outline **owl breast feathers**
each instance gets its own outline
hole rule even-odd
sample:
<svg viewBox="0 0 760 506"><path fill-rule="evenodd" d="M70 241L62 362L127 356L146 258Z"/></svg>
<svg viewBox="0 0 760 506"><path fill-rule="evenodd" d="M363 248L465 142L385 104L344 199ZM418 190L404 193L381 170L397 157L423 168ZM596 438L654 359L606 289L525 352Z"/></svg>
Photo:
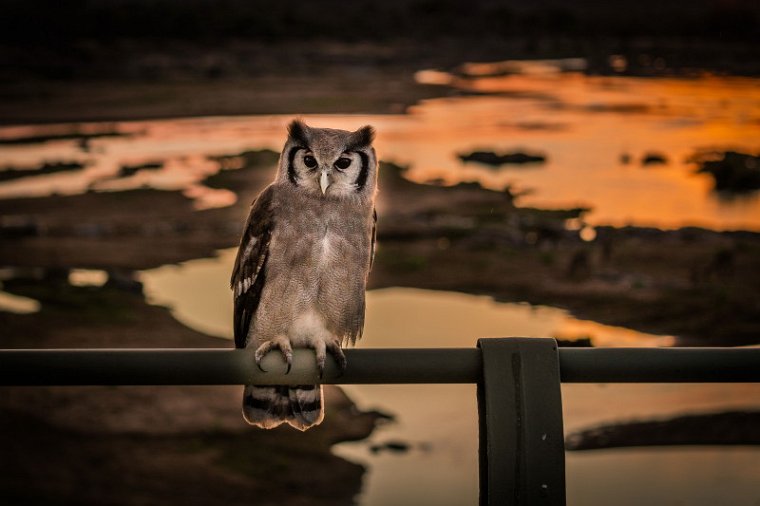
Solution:
<svg viewBox="0 0 760 506"><path fill-rule="evenodd" d="M368 125L354 132L309 127L299 120L289 125L288 138L280 157L276 178L254 201L243 232L231 279L234 301L234 333L236 348L254 347L256 365L270 349L279 349L290 368L293 348L310 348L315 351L316 361L321 377L328 351L343 369L347 365L340 346L355 342L362 334L365 310L365 289L374 253L376 214L374 210L378 165L373 145L374 131ZM244 389L243 414L248 423L264 428L273 428L285 422L298 429L305 430L321 422L324 416L321 385L302 385L297 387L248 385Z"/></svg>

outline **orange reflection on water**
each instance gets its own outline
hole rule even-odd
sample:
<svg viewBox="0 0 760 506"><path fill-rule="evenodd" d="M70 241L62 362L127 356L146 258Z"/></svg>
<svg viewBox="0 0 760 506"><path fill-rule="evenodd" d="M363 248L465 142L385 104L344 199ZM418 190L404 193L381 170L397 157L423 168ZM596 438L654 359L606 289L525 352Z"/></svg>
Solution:
<svg viewBox="0 0 760 506"><path fill-rule="evenodd" d="M381 158L412 167L407 176L421 182L436 180L449 184L472 180L499 191L508 186L522 194L519 204L551 208L583 206L593 209L587 220L593 224L632 224L674 228L690 224L717 229L760 229L760 199L757 192L738 197L716 196L709 176L694 174L696 166L686 160L698 150L709 148L757 153L760 149L760 79L715 77L687 78L643 78L587 76L576 72L546 71L554 66L561 70L575 67L563 62L520 62L517 74L468 78L428 70L416 74L420 80L444 82L481 94L426 100L411 109L408 115L314 115L304 117L312 125L348 129L371 123L378 129L377 148ZM77 160L87 163L86 169L0 183L0 198L80 193L92 187L110 190L144 186L175 189L206 200L197 207L224 205L232 201L230 196L201 191L202 179L220 168L206 159L210 155L233 154L248 149L281 149L289 116L213 117L80 125L22 126L0 128L1 138L70 131L97 131L109 128L132 135L125 137L99 137L89 142L87 152L74 140L0 147L0 166L32 166L47 160ZM502 152L520 151L545 153L546 164L493 167L461 162L457 155L480 149ZM139 160L162 160L166 167L177 166L179 170L134 175L133 179L113 181L121 166ZM653 153L665 158L666 164L642 166L643 157Z"/></svg>
<svg viewBox="0 0 760 506"><path fill-rule="evenodd" d="M450 151L465 152L480 149L499 151L529 150L544 152L549 161L539 168L513 167L491 169L471 163L464 172L455 160L446 160L433 152L427 152L425 168L416 165L413 174L417 180L440 178L450 183L466 178L481 180L495 189L510 183L517 188L535 190L520 201L524 204L542 207L592 206L591 223L652 225L670 228L691 224L721 229L742 228L760 230L760 200L756 194L734 199L719 198L711 192L712 182L708 177L694 174L696 166L686 161L697 149L734 149L755 154L760 148L760 87L757 79L707 77L695 79L672 78L660 79L587 76L575 73L533 73L454 81L466 90L498 95L430 101L417 108L414 113L449 126L441 136ZM666 164L643 166L641 162L648 153L663 155ZM443 147L438 140L430 141L437 152ZM461 135L451 135L457 129Z"/></svg>

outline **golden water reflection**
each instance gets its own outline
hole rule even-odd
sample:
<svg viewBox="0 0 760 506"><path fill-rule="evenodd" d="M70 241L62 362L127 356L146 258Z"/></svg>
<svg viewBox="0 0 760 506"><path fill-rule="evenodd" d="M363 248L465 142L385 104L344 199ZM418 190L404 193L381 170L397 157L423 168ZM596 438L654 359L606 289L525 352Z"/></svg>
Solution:
<svg viewBox="0 0 760 506"><path fill-rule="evenodd" d="M10 293L0 290L0 311L21 314L28 314L38 312L41 306L39 302L33 299Z"/></svg>
<svg viewBox="0 0 760 506"><path fill-rule="evenodd" d="M708 176L694 174L695 165L686 160L698 149L734 149L755 154L760 148L760 85L759 79L709 76L698 78L644 78L587 76L578 72L523 72L493 77L465 78L435 71L420 72L418 78L447 83L476 94L427 100L411 108L408 115L305 115L305 121L321 126L352 129L369 122L378 128L377 148L381 158L411 166L410 177L418 181L436 180L448 184L474 180L497 190L509 186L522 195L520 204L544 207L593 207L588 221L595 224L636 224L673 228L690 224L719 229L760 230L760 198L757 193L725 199L711 191L712 183ZM289 116L251 116L247 117L215 117L110 123L99 127L116 129L128 136L93 138L84 152L79 141L61 140L38 144L3 145L0 149L0 166L31 167L46 160L76 160L87 164L86 169L0 183L0 198L116 190L142 186L180 190L198 201L198 207L228 206L235 195L203 187L202 180L220 168L206 157L262 148L280 150ZM478 149L502 152L522 150L546 153L545 165L491 168L475 163L462 163L456 155ZM0 127L0 139L65 131L97 130L98 124ZM164 168L119 179L119 166L161 160ZM663 156L666 164L643 166L641 160L650 152ZM539 69L552 65L537 62Z"/></svg>
<svg viewBox="0 0 760 506"><path fill-rule="evenodd" d="M674 337L649 334L575 318L561 308L512 303L500 303L486 296L405 288L389 288L367 292L367 313L362 347L452 347L475 346L477 338L513 336L538 337L554 337L566 339L590 338L595 346L667 346L673 344ZM216 258L192 260L178 265L167 265L140 273L147 299L152 304L168 306L177 320L192 328L211 335L232 339L232 298L228 282L237 248L221 250Z"/></svg>

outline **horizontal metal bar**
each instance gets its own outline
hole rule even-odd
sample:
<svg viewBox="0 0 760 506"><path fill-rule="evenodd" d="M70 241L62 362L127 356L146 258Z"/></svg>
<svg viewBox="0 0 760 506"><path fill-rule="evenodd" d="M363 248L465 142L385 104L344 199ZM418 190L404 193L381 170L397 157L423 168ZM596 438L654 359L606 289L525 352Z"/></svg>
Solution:
<svg viewBox="0 0 760 506"><path fill-rule="evenodd" d="M593 383L670 383L687 382L691 383L706 382L760 382L760 348L592 348L588 349L559 349L561 378L562 382Z"/></svg>
<svg viewBox="0 0 760 506"><path fill-rule="evenodd" d="M270 353L262 361L266 374L255 367L252 350L210 349L93 349L49 350L0 350L0 385L183 385L242 384L306 384L319 382L312 350L295 350L292 372L286 376L284 360L276 353ZM760 382L760 348L646 348L559 349L561 381L569 382ZM441 348L437 349L350 349L345 351L349 368L339 377L334 361L329 358L322 384L477 383L481 377L481 351L475 348Z"/></svg>
<svg viewBox="0 0 760 506"><path fill-rule="evenodd" d="M310 384L319 382L313 351L304 349L294 350L292 371L286 375L286 365L280 354L272 351L260 363L266 374L255 366L252 350L208 349L91 349L85 350L0 350L0 385L169 385L180 384L201 385L224 384ZM340 377L334 360L328 356L323 383L358 384L387 383L474 383L480 375L480 350L473 349L382 349L344 350L348 363L345 373Z"/></svg>

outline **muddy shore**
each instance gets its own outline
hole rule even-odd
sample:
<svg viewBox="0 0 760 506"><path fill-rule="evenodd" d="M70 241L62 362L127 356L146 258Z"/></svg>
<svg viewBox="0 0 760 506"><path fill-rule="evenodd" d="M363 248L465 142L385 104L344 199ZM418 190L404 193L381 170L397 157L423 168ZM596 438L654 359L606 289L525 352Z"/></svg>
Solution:
<svg viewBox="0 0 760 506"><path fill-rule="evenodd" d="M760 334L758 295L760 276L756 259L760 257L760 234L748 232L720 232L691 228L669 231L632 227L597 227L594 240L583 240L577 227L569 228L568 223L582 221L585 209L547 210L520 207L508 191L487 190L473 183L447 187L415 183L403 178L404 168L384 163L381 169L377 258L370 279L370 288L401 286L459 291L490 295L499 300L553 305L567 308L579 317L649 332L677 336L679 343L694 345L755 345ZM241 169L221 171L204 182L210 187L230 189L238 195L237 203L228 207L195 211L191 200L176 192L140 190L0 201L0 214L6 224L0 250L0 265L59 270L79 268L126 272L215 255L215 250L236 246L249 203L271 179L278 155L268 151L229 155L238 159Z"/></svg>
<svg viewBox="0 0 760 506"><path fill-rule="evenodd" d="M0 43L0 58L5 63L0 70L0 125L264 114L360 113L397 114L424 99L459 95L463 91L446 85L421 84L415 80L415 72L427 69L445 70L461 75L461 63L568 58L583 58L586 72L593 75L664 76L698 76L706 74L760 75L757 45L737 40L661 37L596 37L585 35L557 36L554 29L525 36L499 32L498 36L457 36L447 32L419 41L404 36L387 39L365 38L358 40L298 39L298 34L288 34L287 40L274 42L241 39L209 41L128 38L109 40L81 37L59 47ZM622 58L628 63L623 70L615 62ZM394 24L385 29L399 30Z"/></svg>

